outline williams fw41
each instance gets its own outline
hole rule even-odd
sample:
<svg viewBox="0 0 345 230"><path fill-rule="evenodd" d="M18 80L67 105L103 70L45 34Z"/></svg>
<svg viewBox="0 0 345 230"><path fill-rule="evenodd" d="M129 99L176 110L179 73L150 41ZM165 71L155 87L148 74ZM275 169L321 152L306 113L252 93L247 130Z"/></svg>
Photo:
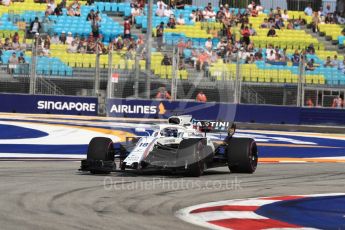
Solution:
<svg viewBox="0 0 345 230"><path fill-rule="evenodd" d="M228 122L196 121L190 116L175 116L169 118L167 124L161 124L153 125L153 129L149 131L143 128L137 128L135 132L145 134L145 136L127 138L125 143L114 143L111 139L103 137L96 137L91 140L88 147L87 158L81 161L81 171L88 171L93 174L104 173L108 173L116 171L135 170L142 172L147 171L167 171L175 173L182 173L189 176L201 176L206 169L211 168L227 166L231 172L238 173L252 173L256 171L258 160L258 154L256 142L250 138L239 138L233 137L236 128L234 123ZM226 137L219 140L211 140L209 133L214 132L223 132L227 133Z"/></svg>

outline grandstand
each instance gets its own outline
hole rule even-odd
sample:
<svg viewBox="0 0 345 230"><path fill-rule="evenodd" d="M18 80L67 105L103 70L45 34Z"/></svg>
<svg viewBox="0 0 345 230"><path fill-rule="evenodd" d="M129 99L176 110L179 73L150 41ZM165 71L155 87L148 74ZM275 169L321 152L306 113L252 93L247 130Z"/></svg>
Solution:
<svg viewBox="0 0 345 230"><path fill-rule="evenodd" d="M159 13L160 6L154 4L152 22L153 29L152 34L157 37L157 27L164 22L163 49L158 49L158 40L154 42L150 58L150 70L146 70L147 60L144 38L148 32L147 18L149 13L146 5L139 5L140 13L134 16L130 30L132 39L127 39L125 35L125 21L132 17L134 5L126 2L91 2L69 0L63 5L59 2L37 3L32 0L24 0L24 2L14 2L7 6L0 6L0 36L3 40L1 56L3 81L1 92L29 93L28 77L40 79L40 84L53 89L48 92L72 95L91 95L100 90L106 90L108 81L114 73L120 76L119 82L114 85L112 95L118 97L145 96L145 83L148 76L151 80L153 91L162 85L171 87L173 79L177 88L177 99L193 99L199 90L205 91L210 101L235 101L232 92L223 93L224 90L233 91L237 81L241 81L242 85L240 100L245 103L257 103L295 105L298 87L301 84L316 94L312 96L315 101L329 90L344 96L345 70L342 54L345 42L344 26L339 24L326 24L324 20L327 15L320 16L320 21L317 25L317 33L313 33L310 29L314 24L316 16L308 15L303 11L291 11L283 12L284 9L264 9L259 5L246 8L237 8L233 5L200 6L194 5L187 5L182 9L173 8ZM32 29L36 17L40 23L38 31ZM14 52L17 58L23 54L21 62L12 58ZM139 82L138 93L133 88L134 82ZM286 95L296 95L290 100L286 101ZM333 60L326 65L329 57ZM335 56L340 58L333 61ZM94 89L97 84L100 88Z"/></svg>

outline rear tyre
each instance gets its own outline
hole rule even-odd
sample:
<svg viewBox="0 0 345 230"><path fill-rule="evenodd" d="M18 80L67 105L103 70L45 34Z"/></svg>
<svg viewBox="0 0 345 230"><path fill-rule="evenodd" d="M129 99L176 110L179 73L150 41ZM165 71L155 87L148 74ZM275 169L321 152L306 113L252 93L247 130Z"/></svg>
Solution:
<svg viewBox="0 0 345 230"><path fill-rule="evenodd" d="M228 143L227 152L227 158L229 170L233 173L254 173L257 167L258 159L258 154L256 142L253 139L249 138L231 138Z"/></svg>
<svg viewBox="0 0 345 230"><path fill-rule="evenodd" d="M87 160L93 160L110 161L114 161L114 149L113 142L110 138L100 137L94 137L90 142L88 147L87 156ZM93 171L89 171L93 174L108 174L111 172L107 172L100 170L91 170Z"/></svg>

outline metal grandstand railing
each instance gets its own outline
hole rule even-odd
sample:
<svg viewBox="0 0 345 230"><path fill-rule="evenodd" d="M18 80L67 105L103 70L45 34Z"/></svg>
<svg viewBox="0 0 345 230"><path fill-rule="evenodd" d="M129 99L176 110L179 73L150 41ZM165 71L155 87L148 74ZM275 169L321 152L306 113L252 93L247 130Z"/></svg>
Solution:
<svg viewBox="0 0 345 230"><path fill-rule="evenodd" d="M195 101L199 92L204 92L208 102L220 102L296 106L323 106L328 107L332 106L332 98L338 95L344 98L345 92L341 82L345 83L345 79L337 69L326 79L324 73L309 71L305 71L305 63L301 63L300 67L272 65L258 62L246 65L243 60L232 57L228 59L219 59L204 67L179 55L175 46L165 47L161 52L152 52L151 70L146 70L146 64L145 51L135 51L131 52L120 50L112 50L101 54L75 53L69 53L66 46L52 46L50 51L52 56L41 57L38 50L24 53L29 62L21 65L3 65L1 69L0 92L64 95L95 96L104 104L105 98L129 98L148 99L155 99L163 87L169 93L168 100ZM165 55L170 60L169 64L164 64ZM150 81L150 91L147 87L148 77ZM100 113L104 113L104 109L101 105ZM68 68L72 72L67 72Z"/></svg>
<svg viewBox="0 0 345 230"><path fill-rule="evenodd" d="M65 95L64 90L55 84L50 80L49 79L44 77L45 76L37 76L36 81L35 94L39 94L58 95Z"/></svg>

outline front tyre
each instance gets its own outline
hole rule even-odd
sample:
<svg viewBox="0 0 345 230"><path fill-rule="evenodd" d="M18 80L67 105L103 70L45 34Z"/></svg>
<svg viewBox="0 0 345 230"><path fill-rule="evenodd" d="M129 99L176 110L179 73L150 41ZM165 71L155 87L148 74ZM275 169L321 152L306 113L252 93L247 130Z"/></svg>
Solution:
<svg viewBox="0 0 345 230"><path fill-rule="evenodd" d="M114 160L114 149L113 142L110 138L100 137L94 137L90 142L88 147L87 156L87 160L95 161L108 162L113 162ZM91 170L90 172L93 174L107 174L111 172L104 171L100 169L101 170Z"/></svg>
<svg viewBox="0 0 345 230"><path fill-rule="evenodd" d="M258 154L256 142L251 138L232 138L228 141L227 154L227 158L229 170L233 173L254 173L257 167L258 159Z"/></svg>

